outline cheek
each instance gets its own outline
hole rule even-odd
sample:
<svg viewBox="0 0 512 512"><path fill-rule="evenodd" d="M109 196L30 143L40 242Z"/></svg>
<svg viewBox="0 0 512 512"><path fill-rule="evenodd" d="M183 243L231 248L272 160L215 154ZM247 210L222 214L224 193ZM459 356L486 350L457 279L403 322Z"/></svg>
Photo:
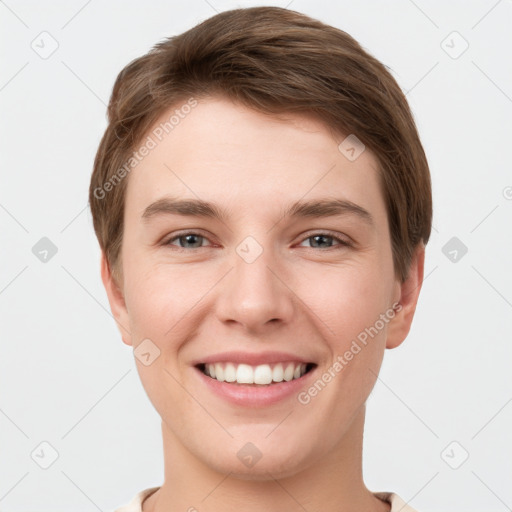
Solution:
<svg viewBox="0 0 512 512"><path fill-rule="evenodd" d="M329 338L343 345L351 340L367 327L374 324L380 314L385 312L388 306L388 299L389 292L385 274L378 265L360 265L354 264L341 267L329 267L315 273L307 272L307 278L299 277L298 294L323 322L327 330L325 331Z"/></svg>
<svg viewBox="0 0 512 512"><path fill-rule="evenodd" d="M182 387L174 380L179 378L180 372L178 356L181 347L193 333L195 325L191 325L188 315L194 310L194 306L205 292L201 288L196 276L191 273L162 266L145 267L139 263L137 271L132 267L132 279L126 281L126 299L134 347L148 338L159 349L159 354L150 365L146 366L137 361L137 368L141 382L151 402L163 417L170 403L179 403L185 399Z"/></svg>
<svg viewBox="0 0 512 512"><path fill-rule="evenodd" d="M184 330L187 326L188 315L194 310L201 298L215 282L212 272L207 276L189 269L169 266L164 264L149 265L141 261L131 269L132 280L126 280L126 301L132 329L138 339L149 338L161 347L165 347L168 352L171 341L186 335Z"/></svg>

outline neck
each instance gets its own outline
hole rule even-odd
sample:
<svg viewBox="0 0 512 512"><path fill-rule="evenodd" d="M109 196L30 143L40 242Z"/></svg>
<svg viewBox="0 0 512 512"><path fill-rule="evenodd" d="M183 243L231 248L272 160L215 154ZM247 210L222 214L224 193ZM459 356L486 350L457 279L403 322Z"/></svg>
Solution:
<svg viewBox="0 0 512 512"><path fill-rule="evenodd" d="M218 473L191 454L162 421L165 478L163 486L143 502L143 512L202 511L200 512L230 511L258 512L265 510L270 512L316 510L327 512L351 512L358 510L389 512L390 506L377 498L365 487L362 476L362 444L365 410L363 406L338 445L325 457L315 461L306 469L285 478L275 479L269 474L269 480L246 480Z"/></svg>

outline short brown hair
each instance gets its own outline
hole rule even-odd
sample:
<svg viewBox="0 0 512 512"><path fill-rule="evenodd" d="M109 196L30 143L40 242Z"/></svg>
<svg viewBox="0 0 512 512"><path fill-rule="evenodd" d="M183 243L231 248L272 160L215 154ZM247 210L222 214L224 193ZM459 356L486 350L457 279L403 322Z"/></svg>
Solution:
<svg viewBox="0 0 512 512"><path fill-rule="evenodd" d="M405 95L385 66L361 47L349 34L298 12L276 7L252 7L221 12L183 33L158 43L146 54L130 62L119 74L114 85L108 108L108 125L97 151L89 191L89 198L95 232L115 278L121 276L120 251L122 242L126 179L119 179L119 171L156 120L168 109L190 98L221 96L266 114L296 113L309 114L322 121L336 134L353 134L376 155L380 165L379 178L387 209L396 277L402 281L406 279L414 250L419 243L427 244L431 232L432 212L431 182L427 160Z"/></svg>

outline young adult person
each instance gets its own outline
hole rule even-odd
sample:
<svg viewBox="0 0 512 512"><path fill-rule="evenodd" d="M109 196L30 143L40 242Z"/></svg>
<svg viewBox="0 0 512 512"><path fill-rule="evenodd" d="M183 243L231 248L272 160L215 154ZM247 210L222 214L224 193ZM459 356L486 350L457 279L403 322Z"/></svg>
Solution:
<svg viewBox="0 0 512 512"><path fill-rule="evenodd" d="M399 346L409 333L423 278L425 247L431 231L432 201L429 167L406 98L387 69L343 31L293 11L270 6L224 11L177 36L171 37L125 67L116 80L108 109L109 123L97 152L90 187L90 207L102 254L101 275L123 342L133 348L138 372L147 395L161 417L165 470L163 485L141 491L119 512L230 511L413 511L395 492L370 492L363 482L362 457L365 403L375 383L385 350Z"/></svg>

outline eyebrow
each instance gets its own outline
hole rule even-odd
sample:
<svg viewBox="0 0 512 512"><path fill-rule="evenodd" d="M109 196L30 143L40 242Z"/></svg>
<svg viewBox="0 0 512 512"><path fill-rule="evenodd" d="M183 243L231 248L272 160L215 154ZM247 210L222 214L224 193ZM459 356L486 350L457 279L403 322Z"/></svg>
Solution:
<svg viewBox="0 0 512 512"><path fill-rule="evenodd" d="M296 201L285 209L282 216L296 218L302 217L307 218L320 218L344 215L349 215L357 217L372 227L376 224L374 218L366 209L348 200L336 199L321 199L323 200ZM145 209L141 217L146 222L157 216L169 214L217 219L226 222L228 215L227 211L210 202L197 199L181 199L170 197L164 197L152 203Z"/></svg>

